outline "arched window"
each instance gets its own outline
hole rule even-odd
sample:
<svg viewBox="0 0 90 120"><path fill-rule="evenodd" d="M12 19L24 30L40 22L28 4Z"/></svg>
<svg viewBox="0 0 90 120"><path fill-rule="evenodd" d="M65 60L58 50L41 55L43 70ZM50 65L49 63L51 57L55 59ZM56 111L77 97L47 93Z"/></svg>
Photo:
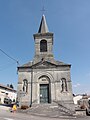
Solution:
<svg viewBox="0 0 90 120"><path fill-rule="evenodd" d="M62 78L61 81L61 92L63 92L67 91L67 83L65 78Z"/></svg>
<svg viewBox="0 0 90 120"><path fill-rule="evenodd" d="M47 41L45 40L41 40L40 43L40 52L47 52Z"/></svg>
<svg viewBox="0 0 90 120"><path fill-rule="evenodd" d="M28 82L25 78L23 81L23 91L26 92L28 91Z"/></svg>

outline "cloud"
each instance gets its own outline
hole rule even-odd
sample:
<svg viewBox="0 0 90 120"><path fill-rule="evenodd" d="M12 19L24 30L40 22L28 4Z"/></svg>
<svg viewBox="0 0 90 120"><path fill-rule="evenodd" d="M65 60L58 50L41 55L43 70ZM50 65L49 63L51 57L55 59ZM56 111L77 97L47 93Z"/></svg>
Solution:
<svg viewBox="0 0 90 120"><path fill-rule="evenodd" d="M76 84L72 86L76 88L80 86L80 83L76 83L78 84Z"/></svg>

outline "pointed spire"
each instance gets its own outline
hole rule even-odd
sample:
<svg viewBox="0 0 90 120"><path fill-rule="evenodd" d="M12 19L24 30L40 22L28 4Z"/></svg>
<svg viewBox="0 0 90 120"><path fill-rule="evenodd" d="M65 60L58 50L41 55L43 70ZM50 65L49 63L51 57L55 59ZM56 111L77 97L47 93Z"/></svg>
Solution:
<svg viewBox="0 0 90 120"><path fill-rule="evenodd" d="M43 15L41 21L40 26L38 32L39 33L45 33L49 32L48 29L48 27L46 21L45 15Z"/></svg>

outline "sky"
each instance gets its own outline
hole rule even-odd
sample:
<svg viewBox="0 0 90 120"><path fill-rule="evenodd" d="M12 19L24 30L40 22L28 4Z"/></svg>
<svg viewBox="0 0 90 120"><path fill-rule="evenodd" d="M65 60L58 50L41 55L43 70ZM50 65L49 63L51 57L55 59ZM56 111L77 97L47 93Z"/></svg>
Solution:
<svg viewBox="0 0 90 120"><path fill-rule="evenodd" d="M43 12L41 11L44 5L45 10L44 14L45 14L49 30L49 31L54 33L54 42L53 51L55 59L72 65L71 70L71 76L73 92L75 94L82 94L86 93L90 94L90 41L90 0L0 0L0 48L10 56L19 61L19 64L22 65L32 60L34 56L34 43L33 34L37 33L39 28L40 23ZM17 71L17 63L13 60L8 57L0 51L0 83L4 85L10 84L12 83L13 84L15 89L17 89L18 76Z"/></svg>

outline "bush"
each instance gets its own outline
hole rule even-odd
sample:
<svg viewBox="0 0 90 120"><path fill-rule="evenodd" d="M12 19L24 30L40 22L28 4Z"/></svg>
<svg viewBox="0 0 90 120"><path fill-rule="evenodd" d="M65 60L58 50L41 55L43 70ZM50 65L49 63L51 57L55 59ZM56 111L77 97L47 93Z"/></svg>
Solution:
<svg viewBox="0 0 90 120"><path fill-rule="evenodd" d="M85 109L86 107L84 104L80 106L81 109Z"/></svg>
<svg viewBox="0 0 90 120"><path fill-rule="evenodd" d="M29 108L28 106L24 105L23 106L22 104L21 109L25 110Z"/></svg>

